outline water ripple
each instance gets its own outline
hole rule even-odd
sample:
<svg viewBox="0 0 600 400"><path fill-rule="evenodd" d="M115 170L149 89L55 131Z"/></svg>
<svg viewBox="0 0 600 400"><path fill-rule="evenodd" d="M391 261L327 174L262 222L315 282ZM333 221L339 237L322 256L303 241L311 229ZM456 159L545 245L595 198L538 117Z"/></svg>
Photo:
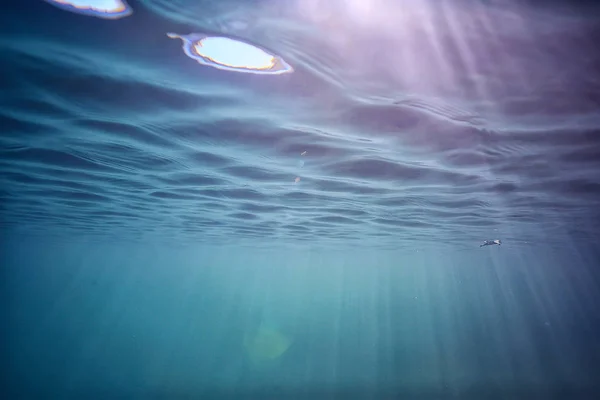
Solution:
<svg viewBox="0 0 600 400"><path fill-rule="evenodd" d="M355 31L348 41L350 26L362 23L349 13L328 13L329 3L321 2L322 15L306 9L287 12L259 1L252 10L240 3L228 2L206 8L203 1L182 13L181 2L144 1L133 15L120 21L100 21L115 26L122 23L143 32L107 46L99 38L110 35L109 30L74 39L57 26L31 24L28 33L15 26L12 38L0 41L6 60L0 96L0 200L2 229L60 235L74 234L143 239L154 234L166 240L271 243L336 241L386 247L430 241L470 246L490 237L501 237L505 244L547 239L548 232L577 235L578 241L593 237L600 208L600 87L589 72L599 61L584 33L598 33L572 15L567 25L551 25L558 15L519 25L504 12L478 5L475 12L423 9L422 14L441 24L411 32L404 27L393 34L383 13L379 25ZM184 22L194 28L234 33L273 49L294 64L295 73L282 76L236 76L191 65L164 35L166 31L179 29ZM491 17L496 11L502 21L512 21L513 33L501 32ZM401 41L409 47L422 46L410 62ZM485 58L487 45L498 58L495 63ZM142 34L153 35L157 42L139 42ZM79 16L63 12L65 25ZM156 57L149 59L146 46L151 46ZM464 32L458 32L456 22L464 21ZM193 21L195 9L206 11ZM350 53L350 44L364 53ZM571 54L578 62L563 61ZM165 28L152 34L150 27Z"/></svg>

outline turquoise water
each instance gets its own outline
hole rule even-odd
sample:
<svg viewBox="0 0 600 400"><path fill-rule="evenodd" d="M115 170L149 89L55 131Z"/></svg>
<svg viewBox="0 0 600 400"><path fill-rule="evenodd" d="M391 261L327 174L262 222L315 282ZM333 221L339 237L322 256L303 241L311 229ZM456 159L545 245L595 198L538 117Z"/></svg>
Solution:
<svg viewBox="0 0 600 400"><path fill-rule="evenodd" d="M9 296L8 353L12 393L43 398L393 398L401 394L411 398L563 398L592 393L597 381L597 275L590 271L594 259L552 250L545 252L486 251L460 254L430 249L425 253L403 254L356 249L345 251L288 251L282 249L265 252L200 246L178 250L157 246L84 243L37 245L26 243L12 246L4 265L10 269L3 292ZM293 342L279 360L265 358L253 363L243 339L265 320Z"/></svg>
<svg viewBox="0 0 600 400"><path fill-rule="evenodd" d="M600 85L597 76L598 9L583 2L561 2L423 1L129 1L121 9L109 0L94 3L97 9L77 8L48 0L7 4L1 18L0 131L0 264L2 268L3 399L203 398L258 399L498 398L553 399L595 398L600 372L600 304L597 243L600 202ZM486 240L498 240L503 244L479 247Z"/></svg>

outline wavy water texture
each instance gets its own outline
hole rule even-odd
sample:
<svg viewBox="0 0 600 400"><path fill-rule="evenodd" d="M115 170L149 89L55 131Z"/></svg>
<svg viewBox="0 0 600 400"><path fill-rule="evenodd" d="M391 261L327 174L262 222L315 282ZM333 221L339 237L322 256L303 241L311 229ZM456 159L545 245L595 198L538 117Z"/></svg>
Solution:
<svg viewBox="0 0 600 400"><path fill-rule="evenodd" d="M146 1L132 3L136 13L119 21L88 20L39 2L32 13L14 7L0 43L4 60L0 99L0 206L2 229L57 236L79 235L127 240L154 237L181 242L216 242L265 244L318 243L359 243L372 246L414 247L430 241L470 247L485 239L500 238L507 244L530 245L538 240L557 245L568 236L579 241L593 238L600 215L600 81L594 72L600 66L598 21L583 11L496 6L481 2L441 2L439 8L425 2L357 1L237 2ZM166 31L217 32L260 43L288 60L295 72L284 76L251 76L204 68L183 55L180 44L165 37Z"/></svg>

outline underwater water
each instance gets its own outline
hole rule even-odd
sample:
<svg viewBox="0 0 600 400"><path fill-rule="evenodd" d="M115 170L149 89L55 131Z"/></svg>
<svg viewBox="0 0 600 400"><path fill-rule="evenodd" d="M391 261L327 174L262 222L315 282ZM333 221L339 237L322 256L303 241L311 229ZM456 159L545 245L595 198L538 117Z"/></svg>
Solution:
<svg viewBox="0 0 600 400"><path fill-rule="evenodd" d="M2 399L208 398L255 399L499 398L556 399L595 398L600 392L600 74L600 9L591 2L359 0L214 1L190 0L30 0L3 4L0 28L0 263L2 270ZM500 245L479 246L487 240L501 240Z"/></svg>

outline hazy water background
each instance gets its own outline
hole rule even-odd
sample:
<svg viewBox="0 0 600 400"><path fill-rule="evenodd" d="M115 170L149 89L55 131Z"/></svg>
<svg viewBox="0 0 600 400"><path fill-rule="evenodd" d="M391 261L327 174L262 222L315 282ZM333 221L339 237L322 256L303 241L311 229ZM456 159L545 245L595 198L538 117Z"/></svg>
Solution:
<svg viewBox="0 0 600 400"><path fill-rule="evenodd" d="M598 388L600 341L598 222L600 218L600 34L598 8L581 2L440 1L130 1L134 14L114 21L76 15L39 1L7 3L1 16L0 133L0 206L5 388L10 398L220 397L239 398L383 398L405 393L410 398L508 398L590 398ZM231 35L265 46L294 66L294 73L277 76L238 74L201 66L184 55L179 42L165 37L167 32L189 33L206 31ZM294 341L276 365L258 367L247 360L242 337L267 318ZM501 247L478 248L482 239L503 239Z"/></svg>

